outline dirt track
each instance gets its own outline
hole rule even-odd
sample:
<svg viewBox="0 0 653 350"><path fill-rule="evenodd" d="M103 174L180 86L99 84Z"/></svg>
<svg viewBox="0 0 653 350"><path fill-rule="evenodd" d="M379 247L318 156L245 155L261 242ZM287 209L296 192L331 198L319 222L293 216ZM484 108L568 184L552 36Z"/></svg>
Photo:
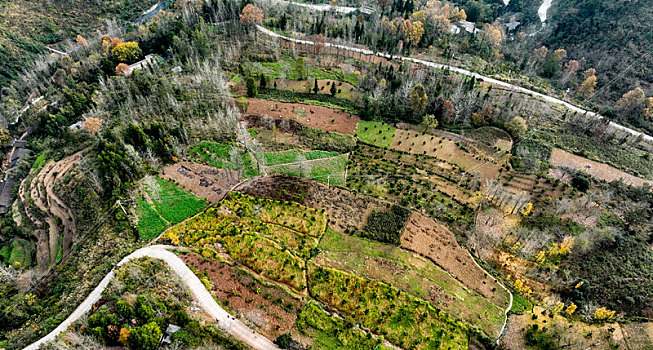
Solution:
<svg viewBox="0 0 653 350"><path fill-rule="evenodd" d="M158 259L164 260L170 267L183 281L199 303L201 308L217 321L219 326L234 337L255 349L279 349L276 345L271 341L252 330L248 326L232 317L216 302L199 279L186 265L182 260L173 253L166 250L167 246L160 246L156 245L139 249L123 259L117 266L121 266L131 260L146 256ZM56 339L58 335L67 330L69 326L86 314L101 297L102 293L114 276L115 272L111 271L79 306L75 309L73 313L51 332L26 348L28 350L35 350L47 343Z"/></svg>

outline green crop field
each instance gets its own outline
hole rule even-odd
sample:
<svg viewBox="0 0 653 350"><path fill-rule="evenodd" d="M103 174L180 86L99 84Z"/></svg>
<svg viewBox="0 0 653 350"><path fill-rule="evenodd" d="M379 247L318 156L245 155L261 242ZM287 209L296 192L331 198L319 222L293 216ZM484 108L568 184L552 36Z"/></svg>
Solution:
<svg viewBox="0 0 653 350"><path fill-rule="evenodd" d="M137 227L140 237L145 240L150 240L155 238L166 228L168 224L152 207L148 202L143 199L140 199L137 204L137 213L139 217L139 221Z"/></svg>
<svg viewBox="0 0 653 350"><path fill-rule="evenodd" d="M498 334L504 319L504 311L489 300L468 289L446 272L428 260L408 252L400 248L358 237L327 230L318 247L320 252L314 261L321 265L337 269L363 277L384 281L419 298L430 302L433 306L441 308L449 314L468 323L478 325L481 330L491 337ZM435 296L433 291L438 291Z"/></svg>
<svg viewBox="0 0 653 350"><path fill-rule="evenodd" d="M140 237L145 240L150 240L155 238L170 224L176 224L199 212L208 206L208 202L187 191L182 189L170 180L155 177L148 184L144 185L147 196L151 202L143 197L139 198L136 202L136 212L139 218L137 227Z"/></svg>
<svg viewBox="0 0 653 350"><path fill-rule="evenodd" d="M323 213L315 209L302 206L294 202L283 202L252 197L232 191L227 199L223 200L219 208L211 208L199 215L171 229L166 237L192 247L201 248L208 247L217 242L221 243L232 257L256 272L272 280L283 283L298 291L302 290L306 287L305 260L310 257L326 227L326 219Z"/></svg>
<svg viewBox="0 0 653 350"><path fill-rule="evenodd" d="M205 200L198 197L193 194L178 187L173 181L156 177L156 189L151 188L147 189L151 200L153 201L155 210L168 222L174 224L178 223L204 209L208 204Z"/></svg>
<svg viewBox="0 0 653 350"><path fill-rule="evenodd" d="M355 329L344 320L340 318L328 315L318 304L311 302L301 309L295 325L299 331L310 336L315 342L316 348L328 350L345 349L387 349L381 345L379 340L366 336L365 332L359 329Z"/></svg>
<svg viewBox="0 0 653 350"><path fill-rule="evenodd" d="M333 269L320 267L309 262L309 290L314 297L349 315L355 320L374 333L382 334L392 343L405 349L466 349L468 345L468 330L465 325L454 320L443 311L436 309L427 303L401 291L384 282L372 281L347 273Z"/></svg>
<svg viewBox="0 0 653 350"><path fill-rule="evenodd" d="M345 183L345 172L347 163L348 155L340 155L342 156L325 159L288 165L283 165L267 169L269 174L281 174L308 178L327 184L338 186L343 186Z"/></svg>
<svg viewBox="0 0 653 350"><path fill-rule="evenodd" d="M361 120L358 125L355 134L356 137L362 141L379 147L389 147L391 144L394 136L395 128L392 126L381 122L369 121L365 121Z"/></svg>

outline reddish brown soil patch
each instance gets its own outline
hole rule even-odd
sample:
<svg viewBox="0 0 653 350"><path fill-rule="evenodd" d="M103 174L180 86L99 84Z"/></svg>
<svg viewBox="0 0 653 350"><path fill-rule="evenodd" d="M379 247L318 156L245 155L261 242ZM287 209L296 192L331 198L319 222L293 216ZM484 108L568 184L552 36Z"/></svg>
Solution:
<svg viewBox="0 0 653 350"><path fill-rule="evenodd" d="M417 253L428 258L453 276L470 289L475 291L489 299L496 305L502 307L507 306L509 295L495 280L477 265L469 253L459 246L454 236L448 228L418 213L413 213L410 218L401 236L401 247Z"/></svg>
<svg viewBox="0 0 653 350"><path fill-rule="evenodd" d="M212 260L205 260L199 255L192 253L181 256L185 263L206 274L211 282L212 288L211 294L217 298L226 308L237 313L237 317L243 321L253 323L258 327L258 331L269 339L274 339L284 333L289 332L295 323L298 310L303 306L304 302L279 289L264 285L242 270L223 262Z"/></svg>
<svg viewBox="0 0 653 350"><path fill-rule="evenodd" d="M246 113L248 115L264 115L279 119L284 119L293 120L307 126L333 132L337 132L345 134L353 134L360 119L359 117L343 111L326 107L309 105L297 103L287 103L254 99L249 99L249 104Z"/></svg>
<svg viewBox="0 0 653 350"><path fill-rule="evenodd" d="M172 180L198 196L207 199L214 204L218 203L239 180L237 172L184 161L164 167L162 177Z"/></svg>

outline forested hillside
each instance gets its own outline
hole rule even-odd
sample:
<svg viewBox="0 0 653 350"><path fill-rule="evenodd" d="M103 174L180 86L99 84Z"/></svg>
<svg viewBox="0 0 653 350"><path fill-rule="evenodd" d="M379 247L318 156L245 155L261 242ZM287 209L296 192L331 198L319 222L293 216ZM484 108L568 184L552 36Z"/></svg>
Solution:
<svg viewBox="0 0 653 350"><path fill-rule="evenodd" d="M601 88L610 84L606 91L596 98L597 102L618 100L623 94L637 86L642 87L649 96L653 93L653 33L650 26L653 15L653 0L635 1L610 0L562 0L554 3L551 9L551 21L552 31L550 35L543 39L543 44L553 48L566 48L569 57L579 60L584 59L586 67L596 68L597 87ZM619 76L627 71L624 77Z"/></svg>
<svg viewBox="0 0 653 350"><path fill-rule="evenodd" d="M35 59L37 55L46 52L45 45L55 44L67 39L74 38L79 34L84 34L103 26L107 19L114 19L118 21L125 21L135 18L157 2L156 0L135 1L131 0L59 0L55 1L39 0L0 0L0 62L0 87L6 86L22 70L27 68L26 63Z"/></svg>

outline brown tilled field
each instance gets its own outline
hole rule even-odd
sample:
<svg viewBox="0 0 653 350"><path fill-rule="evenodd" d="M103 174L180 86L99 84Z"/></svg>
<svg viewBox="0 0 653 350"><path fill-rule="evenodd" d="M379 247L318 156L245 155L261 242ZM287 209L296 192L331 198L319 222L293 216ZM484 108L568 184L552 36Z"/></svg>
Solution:
<svg viewBox="0 0 653 350"><path fill-rule="evenodd" d="M359 117L344 111L321 106L316 106L297 103L287 103L255 99L249 99L249 104L246 113L248 115L264 115L279 119L284 119L293 120L310 127L345 134L354 134L357 125L360 119Z"/></svg>
<svg viewBox="0 0 653 350"><path fill-rule="evenodd" d="M391 148L416 154L425 154L456 164L468 172L479 173L483 183L488 180L492 180L498 177L501 166L492 161L487 161L482 158L479 159L471 153L467 152L462 149L453 141L428 134L424 134L413 131L396 129Z"/></svg>
<svg viewBox="0 0 653 350"><path fill-rule="evenodd" d="M208 199L211 203L215 204L222 200L232 186L240 182L237 172L208 166L190 162L181 162L166 166L162 169L162 177L170 179L200 197Z"/></svg>
<svg viewBox="0 0 653 350"><path fill-rule="evenodd" d="M294 177L272 175L267 177L252 179L236 189L248 195L279 200L292 200L306 206L318 209L324 209L328 219L328 226L337 231L354 230L359 231L363 229L367 223L367 219L374 210L381 211L388 210L389 205L370 196L355 194L349 191L338 188L329 188L325 185L310 180L293 178Z"/></svg>
<svg viewBox="0 0 653 350"><path fill-rule="evenodd" d="M306 205L313 208L324 209L329 220L329 227L340 232L345 232L348 230L362 231L367 224L368 218L373 211L388 211L389 205L372 197L364 195L358 195L349 191L338 188L329 188L325 185L317 184L309 189Z"/></svg>
<svg viewBox="0 0 653 350"><path fill-rule="evenodd" d="M624 172L606 164L593 161L587 159L573 154L560 149L554 148L551 154L549 162L554 166L565 167L585 172L598 179L610 182L611 181L617 181L621 179L626 184L634 186L642 186L646 183L653 185L653 181L643 179Z"/></svg>
<svg viewBox="0 0 653 350"><path fill-rule="evenodd" d="M477 292L490 300L496 305L503 308L508 306L509 300L508 292L496 282L496 280L479 267L468 252L459 246L454 236L448 228L418 213L413 213L410 218L401 236L401 247L417 253L429 259L448 272L468 288Z"/></svg>
<svg viewBox="0 0 653 350"><path fill-rule="evenodd" d="M257 326L257 330L270 339L274 339L280 335L290 331L296 320L297 310L303 306L303 301L295 298L291 295L277 288L267 286L258 282L251 276L235 267L223 262L207 260L194 253L180 256L185 263L206 274L210 280L213 287L211 294L219 300L227 309L235 311L243 322L251 322Z"/></svg>

